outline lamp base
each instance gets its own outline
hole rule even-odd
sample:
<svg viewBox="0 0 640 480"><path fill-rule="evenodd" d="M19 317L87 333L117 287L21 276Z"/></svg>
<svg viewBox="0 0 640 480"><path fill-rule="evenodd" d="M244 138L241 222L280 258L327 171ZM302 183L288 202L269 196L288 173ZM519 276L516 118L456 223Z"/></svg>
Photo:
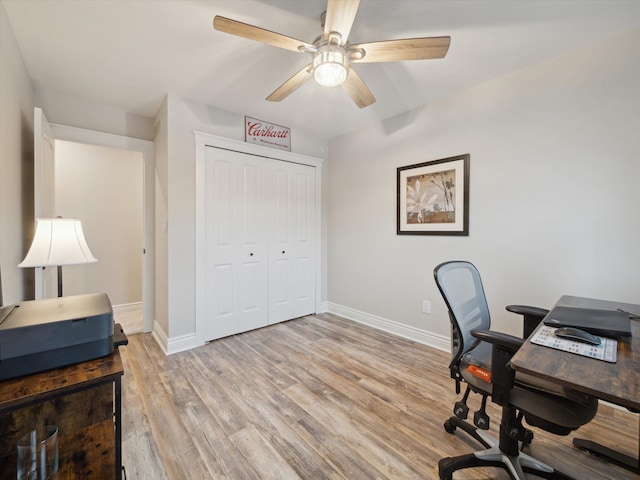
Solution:
<svg viewBox="0 0 640 480"><path fill-rule="evenodd" d="M57 266L57 277L58 293L58 297L62 297L63 296L62 289L62 281L63 283L62 276L62 266Z"/></svg>

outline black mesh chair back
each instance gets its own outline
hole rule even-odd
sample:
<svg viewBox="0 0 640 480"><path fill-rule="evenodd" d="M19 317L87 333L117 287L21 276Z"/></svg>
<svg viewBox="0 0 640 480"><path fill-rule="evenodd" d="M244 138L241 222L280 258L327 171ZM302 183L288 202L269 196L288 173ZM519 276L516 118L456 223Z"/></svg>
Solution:
<svg viewBox="0 0 640 480"><path fill-rule="evenodd" d="M447 305L452 326L452 356L450 368L455 368L462 356L477 345L480 341L471 335L471 330L489 330L491 323L490 316L480 275L475 266L468 262L458 261L451 261L439 265L434 271L436 283Z"/></svg>

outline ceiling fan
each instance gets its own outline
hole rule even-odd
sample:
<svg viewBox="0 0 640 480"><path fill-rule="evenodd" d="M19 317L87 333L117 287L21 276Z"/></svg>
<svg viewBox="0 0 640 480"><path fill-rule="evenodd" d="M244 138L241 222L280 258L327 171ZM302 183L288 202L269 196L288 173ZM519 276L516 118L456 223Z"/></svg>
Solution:
<svg viewBox="0 0 640 480"><path fill-rule="evenodd" d="M401 61L444 58L450 45L450 37L428 37L393 40L354 44L348 43L348 37L356 15L360 0L328 0L326 12L322 14L323 34L310 43L251 25L220 16L214 16L213 25L216 30L254 40L285 49L311 55L312 61L286 81L265 99L269 101L280 102L312 77L321 85L332 86L341 85L357 105L362 108L375 103L375 98L350 64L356 63Z"/></svg>

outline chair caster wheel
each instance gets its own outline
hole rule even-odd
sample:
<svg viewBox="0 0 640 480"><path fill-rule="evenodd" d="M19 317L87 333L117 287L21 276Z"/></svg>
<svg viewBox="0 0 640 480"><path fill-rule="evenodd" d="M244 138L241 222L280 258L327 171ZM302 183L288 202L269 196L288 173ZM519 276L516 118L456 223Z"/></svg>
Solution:
<svg viewBox="0 0 640 480"><path fill-rule="evenodd" d="M452 423L450 419L447 419L444 423L444 427L445 431L451 434L453 434L454 433L456 429L456 425Z"/></svg>
<svg viewBox="0 0 640 480"><path fill-rule="evenodd" d="M534 435L533 431L526 429L524 435L523 441L522 442L523 446L529 445L532 443L534 436Z"/></svg>

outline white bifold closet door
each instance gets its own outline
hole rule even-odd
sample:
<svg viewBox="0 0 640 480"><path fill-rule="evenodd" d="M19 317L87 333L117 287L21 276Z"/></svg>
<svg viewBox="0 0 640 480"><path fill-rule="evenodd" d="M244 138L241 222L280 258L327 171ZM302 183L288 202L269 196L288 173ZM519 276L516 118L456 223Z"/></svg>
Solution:
<svg viewBox="0 0 640 480"><path fill-rule="evenodd" d="M216 339L309 314L315 312L315 167L277 160L207 146L205 163L206 299L206 339Z"/></svg>

